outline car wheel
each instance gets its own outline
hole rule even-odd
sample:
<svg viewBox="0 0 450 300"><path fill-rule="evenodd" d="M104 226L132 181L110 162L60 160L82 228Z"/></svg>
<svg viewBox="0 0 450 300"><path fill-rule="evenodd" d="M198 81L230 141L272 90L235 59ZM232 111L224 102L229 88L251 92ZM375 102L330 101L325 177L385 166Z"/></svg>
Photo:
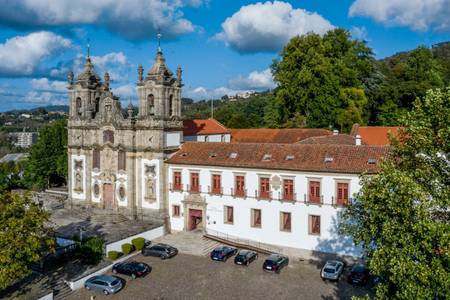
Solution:
<svg viewBox="0 0 450 300"><path fill-rule="evenodd" d="M109 292L107 290L103 290L103 292L105 295L109 295Z"/></svg>
<svg viewBox="0 0 450 300"><path fill-rule="evenodd" d="M167 258L163 255L160 256L161 260L163 260Z"/></svg>
<svg viewBox="0 0 450 300"><path fill-rule="evenodd" d="M136 279L136 274L132 273L134 274L131 274L132 279Z"/></svg>
<svg viewBox="0 0 450 300"><path fill-rule="evenodd" d="M249 262L248 260L245 264L248 268L249 265Z"/></svg>
<svg viewBox="0 0 450 300"><path fill-rule="evenodd" d="M115 269L114 269L111 271L115 274L117 274L117 270Z"/></svg>

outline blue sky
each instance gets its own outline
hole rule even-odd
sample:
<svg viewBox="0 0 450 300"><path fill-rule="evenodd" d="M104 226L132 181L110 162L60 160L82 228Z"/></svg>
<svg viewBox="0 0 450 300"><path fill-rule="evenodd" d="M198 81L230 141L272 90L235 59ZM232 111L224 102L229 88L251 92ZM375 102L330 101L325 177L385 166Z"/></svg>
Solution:
<svg viewBox="0 0 450 300"><path fill-rule="evenodd" d="M268 68L283 46L291 37L311 31L321 34L334 27L341 27L349 30L354 38L366 40L369 46L373 48L377 58L385 57L400 51L412 49L420 45L430 46L435 43L450 40L450 0L338 0L308 0L260 2L256 1L225 0L68 0L10 1L0 0L3 4L0 13L0 111L67 103L65 78L68 71L79 72L83 64L87 41L91 41L91 54L99 74L110 72L115 93L119 95L123 102L135 101L136 67L141 63L146 71L150 68L156 51L156 32L160 29L163 35L162 46L169 67L174 71L179 64L183 67L184 96L199 99L214 97L251 90L264 90L275 86Z"/></svg>

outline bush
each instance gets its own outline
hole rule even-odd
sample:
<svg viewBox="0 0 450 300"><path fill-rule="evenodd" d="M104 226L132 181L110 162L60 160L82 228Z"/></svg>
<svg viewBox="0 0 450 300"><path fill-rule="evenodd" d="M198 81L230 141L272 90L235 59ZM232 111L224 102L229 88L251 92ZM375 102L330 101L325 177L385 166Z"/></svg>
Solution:
<svg viewBox="0 0 450 300"><path fill-rule="evenodd" d="M93 264L94 265L98 264L102 258L103 254L103 241L101 238L95 237L89 237L89 238L83 241L81 245L80 252L81 255L84 261L85 261L89 264Z"/></svg>
<svg viewBox="0 0 450 300"><path fill-rule="evenodd" d="M116 251L112 250L114 251L109 251L108 254L107 253L109 259L114 260L118 259L121 255L122 257L122 253L117 251Z"/></svg>
<svg viewBox="0 0 450 300"><path fill-rule="evenodd" d="M127 255L133 251L134 251L134 246L132 244L126 243L121 246L122 250L122 253L123 251L124 255Z"/></svg>
<svg viewBox="0 0 450 300"><path fill-rule="evenodd" d="M144 247L145 243L145 239L141 237L140 237L133 239L131 242L135 248L135 249L140 250L142 250Z"/></svg>

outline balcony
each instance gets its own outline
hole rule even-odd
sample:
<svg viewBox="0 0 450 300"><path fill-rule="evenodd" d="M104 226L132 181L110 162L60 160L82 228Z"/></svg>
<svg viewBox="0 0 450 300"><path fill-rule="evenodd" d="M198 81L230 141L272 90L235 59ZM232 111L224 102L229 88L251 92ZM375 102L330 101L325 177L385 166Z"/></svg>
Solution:
<svg viewBox="0 0 450 300"><path fill-rule="evenodd" d="M284 193L279 195L279 200L283 201L294 202L295 202L297 198L296 193L290 194L286 194Z"/></svg>
<svg viewBox="0 0 450 300"><path fill-rule="evenodd" d="M310 204L321 205L323 204L323 195L319 196L313 196L309 194L304 194L304 200L306 204Z"/></svg>
<svg viewBox="0 0 450 300"><path fill-rule="evenodd" d="M190 193L200 193L201 189L201 186L199 185L194 186L190 185L187 185L187 191Z"/></svg>
<svg viewBox="0 0 450 300"><path fill-rule="evenodd" d="M341 207L347 206L351 201L350 197L348 200L342 199L338 199L334 197L332 197L332 205L336 207L338 206Z"/></svg>
<svg viewBox="0 0 450 300"><path fill-rule="evenodd" d="M213 188L215 187L208 186L208 193L211 195L222 195L223 193L223 189L222 187L218 188Z"/></svg>
<svg viewBox="0 0 450 300"><path fill-rule="evenodd" d="M231 195L234 197L242 198L246 198L247 196L247 191L246 189L242 190L238 190L238 189L231 188Z"/></svg>
<svg viewBox="0 0 450 300"><path fill-rule="evenodd" d="M182 192L183 190L183 185L181 184L176 184L170 183L169 186L169 190L173 192L174 191Z"/></svg>
<svg viewBox="0 0 450 300"><path fill-rule="evenodd" d="M256 198L262 200L272 200L272 192L270 191L255 191L256 195Z"/></svg>

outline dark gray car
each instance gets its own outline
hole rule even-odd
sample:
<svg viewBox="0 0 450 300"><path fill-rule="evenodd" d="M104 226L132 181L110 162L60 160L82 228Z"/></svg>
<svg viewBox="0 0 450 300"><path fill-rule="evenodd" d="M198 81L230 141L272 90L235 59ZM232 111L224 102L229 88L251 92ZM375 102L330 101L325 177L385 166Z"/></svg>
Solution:
<svg viewBox="0 0 450 300"><path fill-rule="evenodd" d="M142 255L147 256L154 256L159 257L162 259L170 258L178 254L178 250L174 247L164 244L157 244L147 247L142 248Z"/></svg>
<svg viewBox="0 0 450 300"><path fill-rule="evenodd" d="M103 275L97 275L99 276L94 276L87 280L84 285L86 289L90 290L104 293L105 295L112 294L116 293L122 289L123 285L122 280L119 278L115 276Z"/></svg>

